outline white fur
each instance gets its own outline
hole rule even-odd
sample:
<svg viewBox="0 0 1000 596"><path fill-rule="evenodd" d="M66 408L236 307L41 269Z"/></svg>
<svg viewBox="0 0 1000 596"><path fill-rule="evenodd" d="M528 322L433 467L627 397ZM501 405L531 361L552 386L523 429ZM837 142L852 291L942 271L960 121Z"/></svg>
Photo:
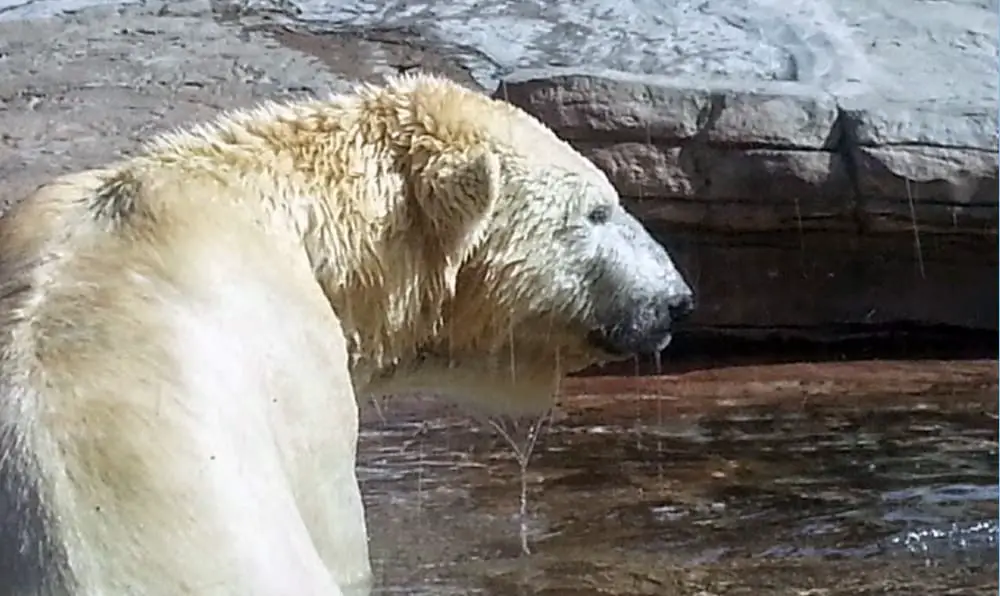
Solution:
<svg viewBox="0 0 1000 596"><path fill-rule="evenodd" d="M360 394L428 389L505 412L543 409L551 403L563 375L609 357L587 335L598 325L636 314L636 338L646 332L650 299L689 292L669 258L621 208L613 187L598 169L528 114L440 79L417 75L326 100L269 106L223 116L216 123L154 140L143 155L99 170L63 177L37 190L0 222L0 393L0 507L0 576L11 579L1 596L208 594L250 596L366 594L371 582L363 506L354 471L358 418L355 390ZM614 219L597 225L587 215L600 205L613 207Z"/></svg>

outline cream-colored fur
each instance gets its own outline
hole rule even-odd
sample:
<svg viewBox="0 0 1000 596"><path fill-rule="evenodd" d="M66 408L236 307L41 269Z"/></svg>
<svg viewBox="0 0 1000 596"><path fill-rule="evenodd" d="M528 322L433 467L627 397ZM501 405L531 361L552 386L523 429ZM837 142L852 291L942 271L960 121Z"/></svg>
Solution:
<svg viewBox="0 0 1000 596"><path fill-rule="evenodd" d="M28 542L50 541L51 554L38 562L51 587L15 587L11 594L339 594L335 581L363 593L368 571L364 518L354 473L357 416L342 332L304 257L297 256L294 244L261 230L257 222L207 200L184 219L163 214L126 231L114 222L88 223L87 202L108 171L64 179L39 191L3 227L4 296L3 305L2 416L7 469L18 472L5 491L7 512L16 511L21 519L4 523L0 578L27 574L16 565L33 562L11 555L15 533ZM148 196L174 192L185 182L166 180ZM25 487L32 487L40 504L17 503ZM40 528L19 527L32 514L45 515Z"/></svg>
<svg viewBox="0 0 1000 596"><path fill-rule="evenodd" d="M617 205L617 197L604 175L534 119L517 109L432 77L416 76L360 88L350 95L231 113L208 126L161 137L134 159L54 180L23 201L0 222L0 579L0 595L226 594L245 595L365 594L370 582L364 515L354 472L357 425L355 395L429 387L501 410L544 409L563 374L609 356L586 340L594 299L574 282L572 254L584 240L555 249L560 230L582 230L566 223L602 201Z"/></svg>

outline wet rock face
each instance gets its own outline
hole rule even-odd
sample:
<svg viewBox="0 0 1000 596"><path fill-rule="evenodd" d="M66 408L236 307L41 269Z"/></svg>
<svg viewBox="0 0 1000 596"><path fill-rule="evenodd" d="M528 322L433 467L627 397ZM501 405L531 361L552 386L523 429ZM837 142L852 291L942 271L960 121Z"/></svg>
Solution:
<svg viewBox="0 0 1000 596"><path fill-rule="evenodd" d="M694 324L704 327L783 328L790 333L818 333L838 327L904 323L997 329L997 119L993 107L949 103L893 104L867 96L841 97L814 87L792 82L706 82L603 71L549 70L514 73L495 93L546 121L606 171L631 207L672 251L702 298Z"/></svg>

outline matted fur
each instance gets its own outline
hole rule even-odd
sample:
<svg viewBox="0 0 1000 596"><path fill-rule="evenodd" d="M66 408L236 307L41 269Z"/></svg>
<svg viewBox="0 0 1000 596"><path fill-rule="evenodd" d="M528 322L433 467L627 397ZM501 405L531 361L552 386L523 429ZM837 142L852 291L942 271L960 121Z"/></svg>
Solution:
<svg viewBox="0 0 1000 596"><path fill-rule="evenodd" d="M278 104L225 114L210 124L157 137L135 158L51 181L18 204L0 223L0 449L0 596L158 594L318 595L367 593L370 583L365 524L354 469L357 429L355 394L429 388L505 411L545 408L563 374L609 357L586 338L594 322L631 296L666 288L689 291L659 247L630 259L619 256L646 241L631 223L624 240L603 240L581 223L596 204L617 207L617 195L598 169L528 114L442 79L412 75L323 100ZM584 292L580 281L605 277L604 254L613 255L611 292Z"/></svg>

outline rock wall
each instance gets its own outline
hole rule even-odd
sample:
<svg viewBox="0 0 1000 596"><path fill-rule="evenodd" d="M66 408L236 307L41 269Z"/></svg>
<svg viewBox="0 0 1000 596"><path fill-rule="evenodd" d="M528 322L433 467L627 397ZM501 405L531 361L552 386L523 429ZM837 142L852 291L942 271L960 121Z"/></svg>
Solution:
<svg viewBox="0 0 1000 596"><path fill-rule="evenodd" d="M891 103L867 98L845 99L796 83L687 81L609 71L549 70L519 72L507 78L495 93L544 120L605 170L629 205L675 254L701 296L694 327L734 333L780 332L793 335L824 336L889 324L943 325L996 331L998 320L997 220L998 214L997 110L961 105Z"/></svg>

